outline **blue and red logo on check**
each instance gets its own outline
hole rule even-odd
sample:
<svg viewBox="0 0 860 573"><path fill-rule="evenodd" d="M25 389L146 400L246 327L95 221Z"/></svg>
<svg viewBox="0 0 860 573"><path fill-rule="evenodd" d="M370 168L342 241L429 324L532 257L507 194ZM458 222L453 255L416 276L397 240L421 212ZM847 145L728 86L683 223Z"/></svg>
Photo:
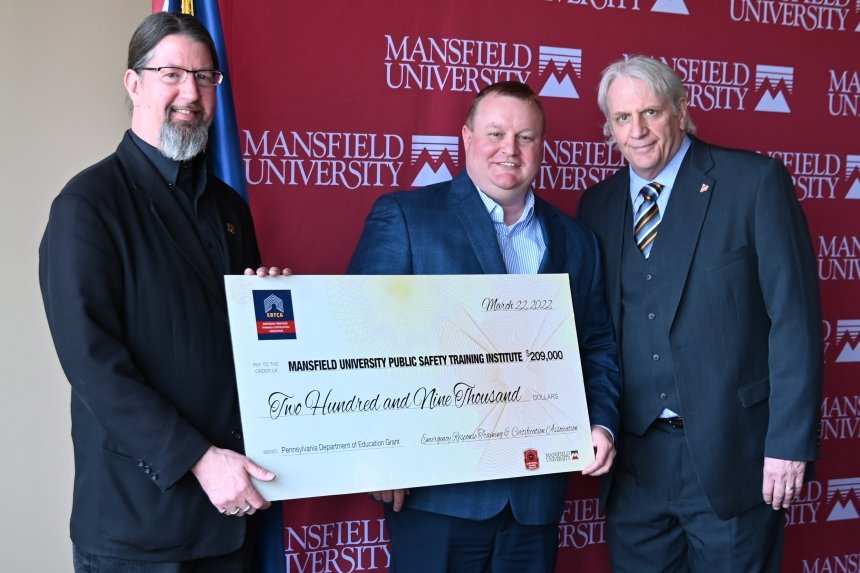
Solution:
<svg viewBox="0 0 860 573"><path fill-rule="evenodd" d="M297 335L291 295L291 290L253 290L253 294L258 340L273 340L296 339Z"/></svg>

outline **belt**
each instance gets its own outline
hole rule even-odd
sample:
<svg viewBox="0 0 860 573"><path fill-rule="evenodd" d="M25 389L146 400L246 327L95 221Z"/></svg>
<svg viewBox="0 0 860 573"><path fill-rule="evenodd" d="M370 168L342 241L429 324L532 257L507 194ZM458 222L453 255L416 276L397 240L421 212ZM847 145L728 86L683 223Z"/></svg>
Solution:
<svg viewBox="0 0 860 573"><path fill-rule="evenodd" d="M675 417L661 418L657 418L655 423L665 424L673 428L679 429L683 429L684 425L682 416L673 416Z"/></svg>

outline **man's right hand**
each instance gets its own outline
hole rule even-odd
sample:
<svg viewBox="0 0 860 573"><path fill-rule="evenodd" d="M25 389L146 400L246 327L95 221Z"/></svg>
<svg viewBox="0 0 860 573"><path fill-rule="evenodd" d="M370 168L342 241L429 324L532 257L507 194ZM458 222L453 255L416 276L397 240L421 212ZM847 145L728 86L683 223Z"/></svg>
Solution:
<svg viewBox="0 0 860 573"><path fill-rule="evenodd" d="M264 481L271 481L275 474L257 465L245 456L234 451L210 446L206 452L190 470L197 479L213 505L223 514L237 516L252 515L256 510L268 508L271 504L259 494L251 481L251 477Z"/></svg>
<svg viewBox="0 0 860 573"><path fill-rule="evenodd" d="M395 512L400 511L404 503L406 497L411 491L407 489L395 489L393 490L373 491L369 494L377 501L380 501L386 503L392 503L392 508Z"/></svg>
<svg viewBox="0 0 860 573"><path fill-rule="evenodd" d="M262 277L269 276L288 276L292 275L291 269L287 267L282 268L278 267L267 267L261 266L255 270L251 268L246 268L243 274L246 276L258 276Z"/></svg>

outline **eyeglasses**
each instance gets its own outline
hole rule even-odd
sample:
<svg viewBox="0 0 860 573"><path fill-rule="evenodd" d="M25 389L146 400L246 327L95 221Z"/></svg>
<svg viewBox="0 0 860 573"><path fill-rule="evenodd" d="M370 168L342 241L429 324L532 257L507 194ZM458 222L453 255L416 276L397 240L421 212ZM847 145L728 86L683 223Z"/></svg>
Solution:
<svg viewBox="0 0 860 573"><path fill-rule="evenodd" d="M137 68L137 71L153 71L157 72L161 81L166 84L171 85L179 84L185 81L189 73L192 74L197 85L203 87L213 87L221 84L223 80L223 73L217 70L190 70L178 67L165 66L161 67L143 67Z"/></svg>

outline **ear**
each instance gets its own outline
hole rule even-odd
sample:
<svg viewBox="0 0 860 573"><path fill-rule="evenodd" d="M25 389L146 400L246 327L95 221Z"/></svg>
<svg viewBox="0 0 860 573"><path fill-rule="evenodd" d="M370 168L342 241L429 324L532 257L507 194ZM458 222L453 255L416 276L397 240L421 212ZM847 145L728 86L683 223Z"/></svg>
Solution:
<svg viewBox="0 0 860 573"><path fill-rule="evenodd" d="M135 105L137 103L137 99L140 94L142 78L139 73L129 68L125 73L124 78L124 85L130 98Z"/></svg>
<svg viewBox="0 0 860 573"><path fill-rule="evenodd" d="M468 127L467 125L464 125L462 129L462 138L464 149L468 149L473 133Z"/></svg>
<svg viewBox="0 0 860 573"><path fill-rule="evenodd" d="M687 130L685 128L687 120L687 100L685 96L678 101L679 128L682 132Z"/></svg>

